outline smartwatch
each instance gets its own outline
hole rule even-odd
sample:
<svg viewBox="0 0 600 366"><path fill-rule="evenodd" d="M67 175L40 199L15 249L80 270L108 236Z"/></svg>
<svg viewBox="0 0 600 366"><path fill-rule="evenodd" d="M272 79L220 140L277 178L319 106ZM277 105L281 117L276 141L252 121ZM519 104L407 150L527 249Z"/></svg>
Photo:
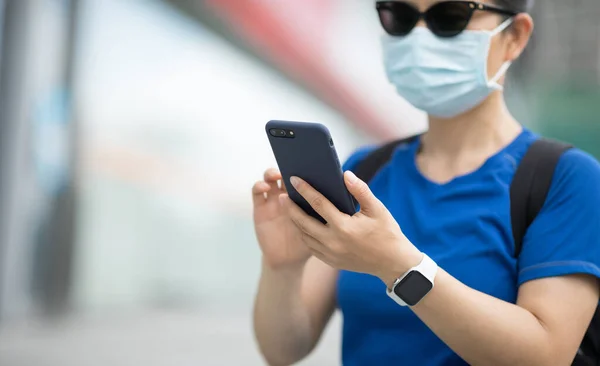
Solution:
<svg viewBox="0 0 600 366"><path fill-rule="evenodd" d="M402 306L414 306L418 303L433 289L434 281L438 267L434 261L423 252L423 258L420 264L412 268L394 282L392 289L386 291L389 297Z"/></svg>

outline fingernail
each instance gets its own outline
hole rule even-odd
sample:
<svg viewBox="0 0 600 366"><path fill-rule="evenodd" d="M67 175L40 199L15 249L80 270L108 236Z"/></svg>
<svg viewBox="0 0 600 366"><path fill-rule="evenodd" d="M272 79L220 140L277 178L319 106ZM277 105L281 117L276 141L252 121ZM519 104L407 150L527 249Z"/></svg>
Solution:
<svg viewBox="0 0 600 366"><path fill-rule="evenodd" d="M347 176L349 183L354 184L358 179L356 175L351 171L347 171Z"/></svg>
<svg viewBox="0 0 600 366"><path fill-rule="evenodd" d="M296 188L297 188L297 187L300 183L300 179L298 177L292 176L291 178L290 176L290 181L292 185Z"/></svg>

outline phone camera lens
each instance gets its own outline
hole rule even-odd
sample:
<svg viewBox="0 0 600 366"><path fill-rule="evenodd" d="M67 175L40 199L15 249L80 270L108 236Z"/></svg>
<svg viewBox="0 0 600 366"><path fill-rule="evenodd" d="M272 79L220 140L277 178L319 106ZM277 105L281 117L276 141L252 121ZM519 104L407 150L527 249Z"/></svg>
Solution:
<svg viewBox="0 0 600 366"><path fill-rule="evenodd" d="M289 131L289 132L283 129L270 129L269 132L273 137L286 138L291 137L289 138L293 138L294 137L294 133L291 131Z"/></svg>
<svg viewBox="0 0 600 366"><path fill-rule="evenodd" d="M331 148L332 147L334 146L333 140L330 138L329 143Z"/></svg>

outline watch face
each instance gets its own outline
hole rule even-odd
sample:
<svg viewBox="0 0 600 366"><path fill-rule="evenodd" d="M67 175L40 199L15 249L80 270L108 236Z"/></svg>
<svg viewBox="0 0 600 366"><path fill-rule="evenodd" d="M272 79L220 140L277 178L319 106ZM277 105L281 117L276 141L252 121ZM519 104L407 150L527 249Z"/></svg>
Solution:
<svg viewBox="0 0 600 366"><path fill-rule="evenodd" d="M417 271L410 271L394 288L394 293L404 301L407 305L412 306L416 305L433 287L433 285L427 278Z"/></svg>

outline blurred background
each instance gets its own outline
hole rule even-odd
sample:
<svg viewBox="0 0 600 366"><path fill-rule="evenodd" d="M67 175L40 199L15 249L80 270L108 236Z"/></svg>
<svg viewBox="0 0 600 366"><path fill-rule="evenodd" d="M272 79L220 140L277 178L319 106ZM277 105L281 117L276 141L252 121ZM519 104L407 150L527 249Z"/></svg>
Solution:
<svg viewBox="0 0 600 366"><path fill-rule="evenodd" d="M269 119L316 121L329 125L342 160L360 145L414 134L427 129L424 116L400 99L385 79L379 46L380 30L372 0L0 0L0 365L263 365L251 333L251 307L259 272L260 254L253 232L249 189L265 168L276 165L263 129ZM507 89L510 107L523 124L547 136L562 138L599 157L600 51L600 2L596 0L539 0L532 14L537 22L534 39L525 56L511 69ZM339 365L340 319L336 315L317 351L303 365Z"/></svg>

